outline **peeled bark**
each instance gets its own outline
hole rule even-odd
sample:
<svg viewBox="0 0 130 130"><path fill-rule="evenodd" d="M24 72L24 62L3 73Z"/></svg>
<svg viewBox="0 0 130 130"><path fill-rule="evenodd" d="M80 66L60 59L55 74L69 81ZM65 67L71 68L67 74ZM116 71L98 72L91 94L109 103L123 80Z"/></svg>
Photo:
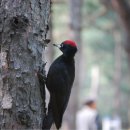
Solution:
<svg viewBox="0 0 130 130"><path fill-rule="evenodd" d="M46 36L48 29L48 21L50 10L50 0L1 0L0 3L0 60L1 58L0 65L0 101L1 105L0 110L0 129L40 129L42 126L42 121L44 117L45 112L44 105L44 92L41 96L41 87L45 86L40 86L38 80L37 75L37 71L39 67L45 61L42 61L42 53L43 49L47 42Z"/></svg>

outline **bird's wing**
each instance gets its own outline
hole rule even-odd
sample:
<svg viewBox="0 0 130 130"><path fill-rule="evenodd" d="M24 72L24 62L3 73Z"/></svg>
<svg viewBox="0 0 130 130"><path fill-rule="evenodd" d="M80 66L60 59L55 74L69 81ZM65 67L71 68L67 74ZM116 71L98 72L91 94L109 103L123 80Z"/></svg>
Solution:
<svg viewBox="0 0 130 130"><path fill-rule="evenodd" d="M54 68L53 66L53 69L50 68L47 78L47 86L50 92L51 98L51 102L54 118L55 123L57 128L60 128L62 121L63 114L67 106L70 95L72 82L70 78L69 73L67 70L65 65L63 64L62 63L59 67L59 63L57 66L56 64Z"/></svg>

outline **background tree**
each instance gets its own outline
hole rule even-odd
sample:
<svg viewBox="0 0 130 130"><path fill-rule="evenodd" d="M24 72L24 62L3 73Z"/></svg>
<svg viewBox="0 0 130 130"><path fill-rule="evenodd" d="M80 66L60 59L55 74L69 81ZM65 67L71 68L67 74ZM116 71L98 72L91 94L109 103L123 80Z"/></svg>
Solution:
<svg viewBox="0 0 130 130"><path fill-rule="evenodd" d="M82 47L83 63L84 63L80 69L83 68L84 75L82 79L82 83L80 85L78 93L74 96L79 95L77 104L80 108L84 100L88 96L91 89L91 71L96 64L100 69L99 87L98 104L98 109L100 114L103 118L107 116L112 117L117 109L115 101L119 101L119 105L118 109L122 122L124 130L129 127L128 115L129 111L129 100L130 96L129 95L130 91L129 82L129 75L126 55L122 45L120 44L124 43L125 39L124 31L122 29L124 28L120 22L119 18L116 13L112 8L111 2L107 0L84 0L82 8L82 23L79 24L83 27L81 31ZM70 38L70 34L71 30L70 25L70 8L69 4L67 0L59 1L60 0L55 0L53 7L53 22L52 20L53 27L53 31L54 43L60 43L64 40ZM70 118L70 114L67 113L68 108L67 107L65 119L72 120L72 115ZM119 89L119 95L118 93L119 98L116 98L116 93ZM55 56L59 55L59 51L55 53ZM78 73L78 76L83 74ZM80 63L75 63L78 64ZM83 71L78 71L81 72ZM107 106L106 104L107 101Z"/></svg>
<svg viewBox="0 0 130 130"><path fill-rule="evenodd" d="M111 1L114 9L115 9L115 10L119 15L123 24L124 30L125 28L126 41L124 45L124 47L128 56L128 62L130 62L130 58L129 60L130 56L130 43L129 45L130 41L130 5L128 1L126 0L121 1L123 0L114 0L116 1Z"/></svg>
<svg viewBox="0 0 130 130"><path fill-rule="evenodd" d="M84 65L80 62L82 62L82 42L81 38L82 26L82 8L83 0L70 0L68 1L69 3L69 29L70 27L69 32L69 36L68 36L69 38L74 40L78 45L78 53L76 55L75 63L76 65L75 80L73 85L72 92L71 94L69 103L66 114L68 115L64 116L68 118L65 118L67 122L69 129L76 129L75 126L75 118L78 107L78 99L79 101L78 92L79 92L82 78L81 73L82 75L82 65Z"/></svg>
<svg viewBox="0 0 130 130"><path fill-rule="evenodd" d="M113 34L113 36L115 40L115 51L114 49L115 53L115 63L114 67L115 65L115 70L113 78L113 83L115 88L114 92L115 91L113 103L114 112L112 112L116 115L120 116L120 112L121 102L120 100L121 96L120 86L121 82L120 82L122 75L122 61L121 63L122 57L122 43L121 34L118 30L114 29Z"/></svg>
<svg viewBox="0 0 130 130"><path fill-rule="evenodd" d="M122 24L123 30L124 28L124 33L125 41L123 45L124 48L127 55L128 62L129 68L130 71L130 4L128 0L122 0L124 1L120 0L113 0L115 1L111 1L111 3L113 7L117 13L120 17ZM130 108L130 104L128 100L127 102L128 108ZM128 113L128 118L130 124L129 112Z"/></svg>
<svg viewBox="0 0 130 130"><path fill-rule="evenodd" d="M46 37L48 30L48 22L50 11L50 0L30 0L26 1L20 0L19 1L15 0L4 0L0 2L0 62L0 101L1 105L0 110L0 129L40 129L42 125L42 121L44 117L45 112L44 105L44 92L41 96L40 87L37 76L37 72L39 68L44 62L42 59L42 53L43 49L47 43Z"/></svg>

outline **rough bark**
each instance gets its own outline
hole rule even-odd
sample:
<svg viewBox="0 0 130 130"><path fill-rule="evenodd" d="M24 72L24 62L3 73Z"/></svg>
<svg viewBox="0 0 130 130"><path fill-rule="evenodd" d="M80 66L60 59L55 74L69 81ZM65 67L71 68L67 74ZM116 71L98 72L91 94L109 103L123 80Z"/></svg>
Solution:
<svg viewBox="0 0 130 130"><path fill-rule="evenodd" d="M48 45L46 53L48 54L46 54L47 64L47 70L48 70L54 59L55 52L54 51L54 46L52 45L53 43L53 23L52 25L53 17L53 11L51 10L50 14L49 27L48 38L51 39L50 45L49 43ZM54 4L50 5L53 6L53 5Z"/></svg>
<svg viewBox="0 0 130 130"><path fill-rule="evenodd" d="M48 19L50 11L50 0L1 0L0 3L0 60L1 58L0 65L0 105L1 103L0 112L0 129L40 129L42 125L42 121L44 116L44 105L42 99L43 95L41 95L39 82L36 73L39 67L42 63L42 52L45 45L47 43L46 36L48 29Z"/></svg>
<svg viewBox="0 0 130 130"><path fill-rule="evenodd" d="M78 107L78 97L80 84L81 68L83 68L79 65L82 65L82 55L81 57L82 53L82 48L81 37L82 21L82 15L81 11L83 0L69 0L70 14L70 38L74 40L78 45L78 53L76 55L75 62L76 60L75 65L76 65L75 80L73 86L72 92L70 98L69 104L67 108L67 111L65 115L65 119L68 125L68 128L71 129L75 129L75 118Z"/></svg>

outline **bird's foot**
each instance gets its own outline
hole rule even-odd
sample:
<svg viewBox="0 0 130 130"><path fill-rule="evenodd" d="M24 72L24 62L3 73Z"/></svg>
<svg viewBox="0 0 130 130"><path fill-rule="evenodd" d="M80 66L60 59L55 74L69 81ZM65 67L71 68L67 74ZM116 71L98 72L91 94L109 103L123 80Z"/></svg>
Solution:
<svg viewBox="0 0 130 130"><path fill-rule="evenodd" d="M45 83L46 81L46 74L44 73L46 73L44 68L45 68L47 62L43 64L42 64L41 68L40 66L37 72L37 77L38 75L39 82Z"/></svg>

